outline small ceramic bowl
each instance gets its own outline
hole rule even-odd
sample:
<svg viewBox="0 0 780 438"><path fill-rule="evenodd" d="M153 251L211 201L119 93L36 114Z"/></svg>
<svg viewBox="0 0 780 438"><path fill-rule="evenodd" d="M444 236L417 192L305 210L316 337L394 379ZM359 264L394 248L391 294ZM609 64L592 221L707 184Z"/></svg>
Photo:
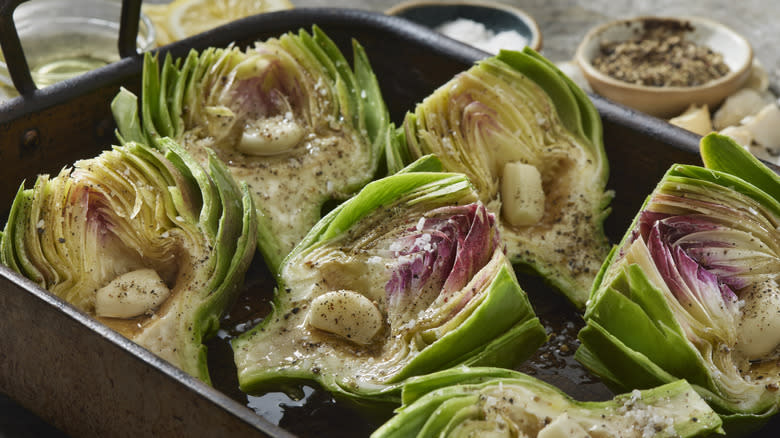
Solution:
<svg viewBox="0 0 780 438"><path fill-rule="evenodd" d="M542 46L542 36L536 21L529 15L518 8L503 4L484 1L425 1L414 0L401 3L386 11L386 14L401 17L430 28L435 29L441 25L462 18L481 24L488 30L496 34L505 31L515 31L527 41L527 46L539 51ZM523 47L500 47L505 49L520 50Z"/></svg>
<svg viewBox="0 0 780 438"><path fill-rule="evenodd" d="M585 37L578 48L575 59L594 92L613 101L657 117L669 117L679 115L692 104L700 105L707 104L711 109L717 106L727 97L739 89L749 76L752 63L753 52L750 44L744 37L722 24L709 20L695 17L675 18L648 17L637 18L610 22L592 29ZM723 60L730 70L726 75L698 86L652 86L638 85L619 80L599 71L593 66L592 61L600 52L600 45L605 42L615 42L626 41L643 32L646 27L665 23L681 25L690 25L684 35L685 39L706 47L723 55Z"/></svg>

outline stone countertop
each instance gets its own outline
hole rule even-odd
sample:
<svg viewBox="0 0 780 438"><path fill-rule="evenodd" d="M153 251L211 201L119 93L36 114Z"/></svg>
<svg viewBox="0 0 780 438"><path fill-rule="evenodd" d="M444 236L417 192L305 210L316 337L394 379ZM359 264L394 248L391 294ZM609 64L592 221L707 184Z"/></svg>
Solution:
<svg viewBox="0 0 780 438"><path fill-rule="evenodd" d="M720 22L743 34L753 46L756 58L764 65L776 87L780 82L780 48L777 43L780 32L776 22L780 12L780 4L772 0L745 0L738 2L727 0L654 0L653 2L638 0L506 0L502 2L521 8L536 19L543 36L542 54L551 60L557 62L571 59L581 39L590 28L598 24L615 19L646 15L671 16L701 16ZM0 437L12 438L45 436L50 437L63 436L57 430L44 423L35 416L0 393ZM392 0L354 0L335 2L327 0L291 0L296 7L344 7L383 11L400 2Z"/></svg>

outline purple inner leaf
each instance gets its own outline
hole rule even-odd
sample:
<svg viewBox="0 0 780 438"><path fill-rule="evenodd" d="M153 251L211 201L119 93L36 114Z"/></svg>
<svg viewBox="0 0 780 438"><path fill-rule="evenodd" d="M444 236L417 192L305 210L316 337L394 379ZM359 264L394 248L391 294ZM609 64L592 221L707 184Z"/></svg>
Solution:
<svg viewBox="0 0 780 438"><path fill-rule="evenodd" d="M436 294L450 294L463 288L478 271L489 261L500 242L494 216L479 202L463 206L449 206L434 210L405 230L406 234L393 243L390 248L391 254L398 261L385 288L386 293L390 299L412 298L425 291L431 291Z"/></svg>
<svg viewBox="0 0 780 438"><path fill-rule="evenodd" d="M645 211L641 213L639 224L639 233L647 243L651 255L659 271L672 292L681 304L688 305L694 300L698 303L705 303L712 300L713 296L719 296L727 304L737 302L737 297L731 286L740 282L736 279L716 275L710 270L701 255L710 252L701 250L734 246L730 243L719 241L700 241L693 239L689 242L680 242L681 239L696 233L722 229L718 224L708 221L703 216L690 215L673 216Z"/></svg>
<svg viewBox="0 0 780 438"><path fill-rule="evenodd" d="M292 112L299 116L306 112L304 95L306 95L305 91L297 76L289 73L281 60L271 58L271 62L255 76L242 80L236 84L235 89L231 91L231 101L234 102L234 106L250 116L256 118L270 117L278 115L283 115L287 112Z"/></svg>

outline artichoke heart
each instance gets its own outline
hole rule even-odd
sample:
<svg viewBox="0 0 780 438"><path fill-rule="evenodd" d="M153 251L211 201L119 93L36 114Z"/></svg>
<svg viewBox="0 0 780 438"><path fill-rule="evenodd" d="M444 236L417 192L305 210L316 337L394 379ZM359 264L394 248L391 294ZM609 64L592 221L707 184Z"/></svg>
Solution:
<svg viewBox="0 0 780 438"><path fill-rule="evenodd" d="M747 422L756 426L780 408L780 191L780 178L728 137L712 134L702 139L701 152L705 166L675 165L666 174L646 201L623 240L604 264L585 315L587 325L579 334L582 344L575 357L617 389L645 388L683 378L689 381L725 420L726 426Z"/></svg>
<svg viewBox="0 0 780 438"><path fill-rule="evenodd" d="M415 111L406 115L400 142L390 144L388 164L393 168L426 154L436 154L442 161L446 171L466 173L476 187L481 201L497 216L510 260L542 275L550 283L561 291L580 309L584 306L596 274L610 248L602 227L612 195L605 190L608 177L608 165L603 145L600 119L592 103L578 87L546 60L531 50L521 52L503 51L497 56L483 60L470 69L457 75L416 106Z"/></svg>
<svg viewBox="0 0 780 438"><path fill-rule="evenodd" d="M170 139L159 139L166 147L166 154L144 145L131 142L104 152L95 158L80 160L54 177L40 175L32 189L19 188L0 242L0 261L113 329L194 376L208 382L209 377L203 340L216 332L220 318L237 293L255 250L256 238L256 215L248 188L237 186L221 163L212 155L206 170Z"/></svg>
<svg viewBox="0 0 780 438"><path fill-rule="evenodd" d="M256 43L245 49L235 47L207 49L177 60L168 57L163 61L148 53L145 57L140 111L136 96L124 89L115 97L112 107L121 141L138 141L162 147L156 140L162 136L174 138L200 162L208 160L207 150L212 150L225 163L234 178L249 185L258 213L258 246L272 272L276 272L282 260L320 218L323 205L330 200L343 201L374 178L391 132L388 112L366 54L358 42L353 42L354 65L352 69L336 45L316 26L311 34L303 30Z"/></svg>
<svg viewBox="0 0 780 438"><path fill-rule="evenodd" d="M403 387L404 403L395 416L373 433L370 438L445 437L496 437L559 438L620 437L628 438L708 436L721 431L721 419L685 380L678 380L656 388L617 395L611 400L596 402L575 401L555 387L533 377L514 371L491 368L469 368L461 367L411 379Z"/></svg>
<svg viewBox="0 0 780 438"><path fill-rule="evenodd" d="M523 361L546 340L545 330L538 321L505 256L493 215L481 203L463 174L415 171L404 172L373 182L321 220L284 261L279 274L273 310L258 326L234 339L232 344L241 389L252 394L292 381L315 380L327 390L351 399L398 402L398 382L413 376L463 363L509 366Z"/></svg>

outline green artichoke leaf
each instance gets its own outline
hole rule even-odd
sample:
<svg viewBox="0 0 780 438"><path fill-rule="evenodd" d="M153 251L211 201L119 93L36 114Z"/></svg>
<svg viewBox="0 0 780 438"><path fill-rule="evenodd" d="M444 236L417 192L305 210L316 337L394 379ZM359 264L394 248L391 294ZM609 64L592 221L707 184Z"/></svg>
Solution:
<svg viewBox="0 0 780 438"><path fill-rule="evenodd" d="M764 165L752 154L745 149L736 147L734 140L726 136L712 133L702 138L700 148L702 159L707 168L721 171L728 174L733 175L756 186L768 195L775 199L780 199L780 176Z"/></svg>
<svg viewBox="0 0 780 438"><path fill-rule="evenodd" d="M209 383L204 340L215 334L221 317L237 294L256 247L256 214L248 188L236 184L225 167L213 154L209 154L208 167L203 167L182 148L170 139L160 138L166 153L139 143L129 142L65 168L56 176L40 175L31 189L21 187L13 202L0 245L0 261L55 295L195 377Z"/></svg>
<svg viewBox="0 0 780 438"><path fill-rule="evenodd" d="M240 388L251 394L285 385L314 381L335 394L359 403L387 402L400 403L400 383L410 377L466 363L512 366L521 363L548 338L518 282L499 239L495 217L480 203L472 185L463 174L419 171L430 166L438 167L436 157L429 157L394 175L370 183L353 197L330 212L318 223L284 261L278 275L272 311L260 324L232 341Z"/></svg>
<svg viewBox="0 0 780 438"><path fill-rule="evenodd" d="M459 437L478 436L501 437L537 437L542 438L592 436L653 437L690 437L721 433L721 419L686 380L678 380L647 390L634 390L602 402L584 402L574 400L554 386L520 372L493 368L464 368L448 370L410 379L403 387L404 404L396 410L396 415L373 433L371 438L412 437ZM415 396L406 397L409 387Z"/></svg>
<svg viewBox="0 0 780 438"><path fill-rule="evenodd" d="M608 214L612 193L605 190L608 177L608 164L603 144L601 121L591 101L576 85L548 61L532 50L528 49L522 52L502 51L497 56L483 60L468 70L457 75L418 104L414 112L408 113L394 141L389 143L395 150L386 151L388 165L391 169L426 154L436 154L441 160L446 171L465 173L476 186L481 201L497 216L511 261L541 275L579 308L584 307L595 277L611 247L603 232L603 222Z"/></svg>
<svg viewBox="0 0 780 438"><path fill-rule="evenodd" d="M763 421L780 407L780 256L780 200L768 192L775 186L760 162L745 157L740 146L723 137L709 136L702 140L703 161L717 168L683 165L672 166L646 201L618 247L610 254L597 278L585 315L586 325L580 333L581 346L574 357L618 390L650 387L684 377L728 421ZM758 181L741 179L758 175Z"/></svg>
<svg viewBox="0 0 780 438"><path fill-rule="evenodd" d="M362 46L353 40L353 69L334 43L316 25L311 32L289 33L242 50L236 47L206 49L200 53L193 51L184 59L159 58L151 54L145 55L140 108L135 95L122 89L111 104L120 140L146 142L164 148L156 139L170 136L200 162L208 160L207 150L211 150L224 162L234 178L249 185L258 213L258 247L272 272L276 272L282 260L318 221L324 204L331 200L341 201L349 197L377 175L388 142L394 141L388 112L369 61Z"/></svg>

